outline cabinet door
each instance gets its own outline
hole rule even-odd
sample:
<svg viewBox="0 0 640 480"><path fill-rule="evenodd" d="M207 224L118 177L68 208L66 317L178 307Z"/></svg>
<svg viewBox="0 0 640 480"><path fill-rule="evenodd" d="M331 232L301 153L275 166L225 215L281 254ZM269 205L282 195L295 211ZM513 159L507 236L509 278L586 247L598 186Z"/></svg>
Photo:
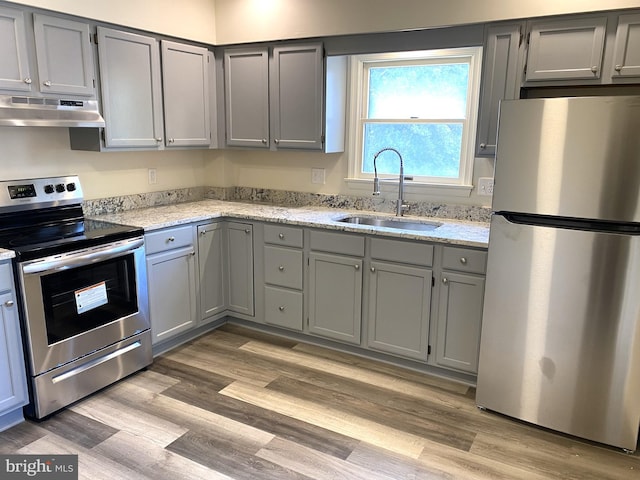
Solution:
<svg viewBox="0 0 640 480"><path fill-rule="evenodd" d="M436 352L436 361L439 365L471 373L477 373L485 279L483 277L444 271L440 288Z"/></svg>
<svg viewBox="0 0 640 480"><path fill-rule="evenodd" d="M362 259L351 257L311 252L309 256L309 332L332 339L354 344L360 344L361 324L362 278Z"/></svg>
<svg viewBox="0 0 640 480"><path fill-rule="evenodd" d="M12 293L0 294L0 415L19 408L28 403L27 387L20 329L18 319L17 307Z"/></svg>
<svg viewBox="0 0 640 480"><path fill-rule="evenodd" d="M89 96L95 96L94 75L94 65L88 24L38 14L34 14L34 28L37 64L39 81L39 88L42 93L71 94Z"/></svg>
<svg viewBox="0 0 640 480"><path fill-rule="evenodd" d="M253 261L253 234L252 225L242 223L228 222L226 228L226 242L228 257L226 273L227 289L227 304L230 311L250 316L254 316L254 284Z"/></svg>
<svg viewBox="0 0 640 480"><path fill-rule="evenodd" d="M372 262L370 270L368 326L368 347L422 361L427 360L432 280L432 270L382 262Z"/></svg>
<svg viewBox="0 0 640 480"><path fill-rule="evenodd" d="M225 310L224 259L224 230L222 222L198 226L198 252L199 274L200 316L201 321L211 317Z"/></svg>
<svg viewBox="0 0 640 480"><path fill-rule="evenodd" d="M29 64L24 15L22 11L11 8L4 7L0 7L0 59L0 88L9 90L29 92L32 88L32 83Z"/></svg>
<svg viewBox="0 0 640 480"><path fill-rule="evenodd" d="M161 43L165 131L166 145L170 147L193 146L208 146L211 141L210 124L208 62L207 49L163 40Z"/></svg>
<svg viewBox="0 0 640 480"><path fill-rule="evenodd" d="M197 322L195 253L193 247L187 247L147 256L148 289L152 337L153 344L172 338L178 334L195 327Z"/></svg>
<svg viewBox="0 0 640 480"><path fill-rule="evenodd" d="M274 47L273 52L273 67L270 71L271 124L272 147L322 150L324 77L323 68L323 50L321 44L281 47Z"/></svg>
<svg viewBox="0 0 640 480"><path fill-rule="evenodd" d="M499 102L504 99L515 99L519 97L519 82L518 67L521 48L521 25L504 25L486 28L485 52L482 75L483 74L478 127L476 152L478 156L495 156Z"/></svg>
<svg viewBox="0 0 640 480"><path fill-rule="evenodd" d="M161 147L163 142L162 133L162 104L160 74L160 58L158 42L154 38L98 27L98 46L103 105L103 114L106 122L105 133L105 146L110 147Z"/></svg>
<svg viewBox="0 0 640 480"><path fill-rule="evenodd" d="M224 55L226 118L226 145L231 146L243 146L269 148L269 96L268 73L268 52L266 48L256 50L240 50L226 51Z"/></svg>
<svg viewBox="0 0 640 480"><path fill-rule="evenodd" d="M573 19L548 22L533 22L530 31L529 49L527 59L526 81L593 79L600 79L607 17L598 18Z"/></svg>
<svg viewBox="0 0 640 480"><path fill-rule="evenodd" d="M614 52L614 72L612 76L613 79L623 77L640 77L640 14L633 14L629 15L620 15L618 24Z"/></svg>

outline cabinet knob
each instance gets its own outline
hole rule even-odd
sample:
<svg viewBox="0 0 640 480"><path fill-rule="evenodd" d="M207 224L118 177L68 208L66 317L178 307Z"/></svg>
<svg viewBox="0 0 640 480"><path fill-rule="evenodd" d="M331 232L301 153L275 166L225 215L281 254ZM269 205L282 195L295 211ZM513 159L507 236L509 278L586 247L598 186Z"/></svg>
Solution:
<svg viewBox="0 0 640 480"><path fill-rule="evenodd" d="M173 138L171 138L167 141L171 144L175 142L175 139Z"/></svg>
<svg viewBox="0 0 640 480"><path fill-rule="evenodd" d="M155 141L159 143L163 141L162 137L157 137L156 136Z"/></svg>
<svg viewBox="0 0 640 480"><path fill-rule="evenodd" d="M207 231L206 230L202 230L200 233L201 237L202 236L206 235Z"/></svg>
<svg viewBox="0 0 640 480"><path fill-rule="evenodd" d="M5 306L8 307L12 307L14 305L14 301L12 300L8 300L5 302Z"/></svg>
<svg viewBox="0 0 640 480"><path fill-rule="evenodd" d="M279 272L280 270L282 273L285 269L285 267L281 265L278 267Z"/></svg>
<svg viewBox="0 0 640 480"><path fill-rule="evenodd" d="M370 267L370 270L373 274L376 270L375 267L371 266L373 267Z"/></svg>
<svg viewBox="0 0 640 480"><path fill-rule="evenodd" d="M480 149L482 150L486 149L487 145L484 143L480 143L479 146Z"/></svg>
<svg viewBox="0 0 640 480"><path fill-rule="evenodd" d="M618 64L617 66L616 64L614 68L616 72L620 72L622 70L623 66Z"/></svg>
<svg viewBox="0 0 640 480"><path fill-rule="evenodd" d="M49 80L43 82L43 84L44 86L49 87L52 85L51 81L47 81Z"/></svg>
<svg viewBox="0 0 640 480"><path fill-rule="evenodd" d="M251 230L250 229L246 229L243 231L247 234L250 234L251 232Z"/></svg>
<svg viewBox="0 0 640 480"><path fill-rule="evenodd" d="M274 139L274 142L276 145L279 144L279 139Z"/></svg>
<svg viewBox="0 0 640 480"><path fill-rule="evenodd" d="M171 236L172 237L168 237L167 242L173 242L175 241L175 237Z"/></svg>
<svg viewBox="0 0 640 480"><path fill-rule="evenodd" d="M283 312L285 310L285 306L279 306L279 311Z"/></svg>
<svg viewBox="0 0 640 480"><path fill-rule="evenodd" d="M468 264L467 263L467 261L466 257L461 257L460 259L460 263L464 265Z"/></svg>
<svg viewBox="0 0 640 480"><path fill-rule="evenodd" d="M355 263L354 267L357 271L358 270L360 269L360 265L356 264Z"/></svg>
<svg viewBox="0 0 640 480"><path fill-rule="evenodd" d="M442 283L446 285L447 283L448 285L448 279L445 277L442 278Z"/></svg>
<svg viewBox="0 0 640 480"><path fill-rule="evenodd" d="M598 67L599 66L595 65L591 67L591 71L594 73L597 73L598 71Z"/></svg>
<svg viewBox="0 0 640 480"><path fill-rule="evenodd" d="M24 79L24 83L26 84L30 84L32 83L32 79L29 77L28 77Z"/></svg>
<svg viewBox="0 0 640 480"><path fill-rule="evenodd" d="M261 140L262 144L266 144L265 145L267 144L267 140L268 139L264 138Z"/></svg>
<svg viewBox="0 0 640 480"><path fill-rule="evenodd" d="M278 237L280 237L278 238L282 240L286 237L285 236L283 233L279 233Z"/></svg>

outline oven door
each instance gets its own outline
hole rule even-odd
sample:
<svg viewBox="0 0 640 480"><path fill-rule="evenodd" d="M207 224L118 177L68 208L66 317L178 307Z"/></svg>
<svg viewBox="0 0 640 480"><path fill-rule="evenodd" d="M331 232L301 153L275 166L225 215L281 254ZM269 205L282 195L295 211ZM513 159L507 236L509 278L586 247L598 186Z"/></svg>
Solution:
<svg viewBox="0 0 640 480"><path fill-rule="evenodd" d="M20 263L18 268L22 300L24 324L27 335L32 375L36 376L100 349L109 346L149 328L144 241L141 236L133 239L115 242L98 247Z"/></svg>

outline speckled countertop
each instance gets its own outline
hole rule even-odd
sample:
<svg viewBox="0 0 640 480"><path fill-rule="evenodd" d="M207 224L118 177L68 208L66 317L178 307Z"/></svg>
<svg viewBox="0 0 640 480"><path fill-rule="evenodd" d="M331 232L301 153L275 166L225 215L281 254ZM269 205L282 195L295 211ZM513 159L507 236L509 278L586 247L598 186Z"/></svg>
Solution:
<svg viewBox="0 0 640 480"><path fill-rule="evenodd" d="M264 221L311 227L392 237L422 240L465 246L487 248L489 233L489 225L485 223L413 216L404 216L405 219L419 222L436 221L443 224L434 230L426 232L341 223L339 219L352 215L396 218L392 215L356 210L348 210L317 207L286 207L242 202L214 200L203 200L192 202L124 211L120 213L102 215L95 217L102 220L142 227L146 232L178 225L205 221L224 217L242 220Z"/></svg>

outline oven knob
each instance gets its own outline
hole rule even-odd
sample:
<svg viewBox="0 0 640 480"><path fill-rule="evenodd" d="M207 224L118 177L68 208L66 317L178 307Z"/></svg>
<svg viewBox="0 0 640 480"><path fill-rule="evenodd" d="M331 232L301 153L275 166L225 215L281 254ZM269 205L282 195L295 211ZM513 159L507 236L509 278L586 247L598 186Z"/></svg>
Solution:
<svg viewBox="0 0 640 480"><path fill-rule="evenodd" d="M55 186L56 192L61 193L65 191L66 189L64 184L58 184Z"/></svg>
<svg viewBox="0 0 640 480"><path fill-rule="evenodd" d="M54 191L54 186L51 184L47 184L49 185L45 185L44 190L45 193L48 194L52 194Z"/></svg>
<svg viewBox="0 0 640 480"><path fill-rule="evenodd" d="M76 190L76 186L75 183L68 183L66 187L67 191L72 192Z"/></svg>

